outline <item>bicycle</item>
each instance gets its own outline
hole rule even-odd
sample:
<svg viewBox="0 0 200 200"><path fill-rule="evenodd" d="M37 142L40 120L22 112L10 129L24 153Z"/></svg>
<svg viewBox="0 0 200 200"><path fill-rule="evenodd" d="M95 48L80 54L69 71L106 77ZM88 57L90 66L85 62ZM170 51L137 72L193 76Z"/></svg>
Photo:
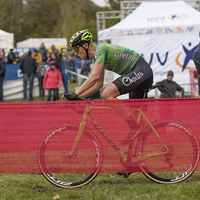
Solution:
<svg viewBox="0 0 200 200"><path fill-rule="evenodd" d="M74 124L65 124L54 128L47 133L41 142L38 151L38 162L41 170L44 176L48 181L56 186L63 188L75 188L83 186L94 180L100 170L103 161L101 145L96 135L90 130L86 126L87 123L92 123L103 137L120 156L120 161L122 165L128 171L123 175L126 179L129 175L129 169L137 164L145 176L154 182L166 184L178 183L190 177L197 167L199 160L199 143L197 137L190 128L180 122L168 120L159 121L151 124L141 109L132 109L133 111L138 113L137 122L147 124L134 134L128 143L128 152L124 152L102 128L95 119L91 116L90 111L94 109L112 109L109 107L99 107L87 105L84 111L79 112L84 115L80 125ZM166 133L170 128L177 131L181 135L175 140L185 139L189 142L184 147L190 152L189 156L181 154L183 152L174 145L170 143ZM88 156L89 164L84 163L84 168L88 168L88 173L76 173L76 171L73 164L79 162L81 165L86 159L82 156ZM149 147L148 142L152 135L156 136L157 143L154 145L156 149L153 153L151 148ZM156 160L162 163L163 170L156 170L155 162ZM176 159L178 156L183 159L182 167L177 164ZM145 90L144 98L146 98L149 91L154 88ZM61 144L57 145L58 140L63 142ZM69 169L70 173L66 173ZM93 161L91 164L91 157Z"/></svg>

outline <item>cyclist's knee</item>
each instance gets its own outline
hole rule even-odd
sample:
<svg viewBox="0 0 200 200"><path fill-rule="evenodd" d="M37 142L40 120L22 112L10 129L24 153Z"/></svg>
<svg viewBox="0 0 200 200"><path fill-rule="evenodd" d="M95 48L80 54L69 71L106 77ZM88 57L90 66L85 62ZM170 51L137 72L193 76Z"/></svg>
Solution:
<svg viewBox="0 0 200 200"><path fill-rule="evenodd" d="M104 92L101 94L101 98L104 99L112 99L116 98L116 96L111 94L112 93Z"/></svg>
<svg viewBox="0 0 200 200"><path fill-rule="evenodd" d="M105 93L107 92L103 92L101 95L101 98L104 99L109 99L109 96Z"/></svg>
<svg viewBox="0 0 200 200"><path fill-rule="evenodd" d="M113 99L120 95L120 93L118 89L115 84L111 83L102 93L101 95L102 99Z"/></svg>

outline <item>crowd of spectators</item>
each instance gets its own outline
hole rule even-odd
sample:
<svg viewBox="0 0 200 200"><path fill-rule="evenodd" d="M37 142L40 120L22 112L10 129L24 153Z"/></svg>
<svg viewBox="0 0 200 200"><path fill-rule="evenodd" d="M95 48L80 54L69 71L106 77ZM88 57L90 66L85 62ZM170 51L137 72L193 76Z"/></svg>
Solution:
<svg viewBox="0 0 200 200"><path fill-rule="evenodd" d="M5 54L4 49L0 49L0 101L3 101L3 82L5 75L6 68L6 64L10 65L17 64L19 65L21 70L23 74L23 93L24 97L23 100L26 101L28 100L27 95L27 87L29 81L29 101L33 101L33 87L35 74L38 79L39 91L39 100L44 100L45 93L45 89L49 90L48 91L48 95L47 100L50 101L52 96L50 94L52 90L54 94L53 100L59 100L59 94L60 80L63 84L65 91L68 91L68 81L65 77L65 70L63 71L61 65L61 61L69 61L70 69L74 71L74 60L76 57L74 52L72 48L68 45L66 47L66 51L63 56L56 47L55 45L51 45L51 49L48 51L45 47L44 43L42 42L39 48L32 51L25 52L20 58L19 52L15 52L13 47L8 48L8 53L6 57ZM55 89L55 83L53 88L49 88L50 84L46 82L50 78L46 78L53 75L52 71L54 71L54 64L56 68L59 72L59 78L60 76L59 82ZM49 64L49 68L45 68L45 63ZM49 80L53 82L52 78ZM67 67L65 62L65 68ZM56 93L56 98L54 97ZM48 71L48 73L45 72Z"/></svg>
<svg viewBox="0 0 200 200"><path fill-rule="evenodd" d="M13 47L8 48L8 53L6 57L4 49L0 49L0 101L3 101L3 83L5 75L6 68L6 64L19 64L21 70L23 74L23 85L24 101L28 101L27 94L27 86L29 80L29 101L33 101L33 87L35 74L38 79L39 91L39 100L44 100L45 93L45 89L47 89L48 93L47 101L51 101L51 93L53 90L53 100L59 100L59 88L62 81L64 88L68 93L68 81L65 77L65 70L62 70L61 63L63 61L69 61L70 70L74 72L74 60L76 57L74 50L67 44L65 54L61 55L55 45L51 45L51 50L49 51L46 49L44 43L42 42L39 48L32 51L24 52L23 56L19 57L19 52L15 52ZM167 79L161 81L157 83L159 86L158 88L161 93L159 98L176 98L176 91L179 91L179 97L183 97L184 91L182 87L172 80L174 75L173 71L169 71L167 75ZM81 74L88 76L90 69L89 63L86 61L82 61L82 67ZM69 81L75 82L75 77L72 73ZM45 68L45 63L49 63L49 69ZM81 80L81 84L83 83L85 79ZM196 66L197 61L194 59ZM65 62L65 69L67 67ZM52 82L52 84L49 83Z"/></svg>

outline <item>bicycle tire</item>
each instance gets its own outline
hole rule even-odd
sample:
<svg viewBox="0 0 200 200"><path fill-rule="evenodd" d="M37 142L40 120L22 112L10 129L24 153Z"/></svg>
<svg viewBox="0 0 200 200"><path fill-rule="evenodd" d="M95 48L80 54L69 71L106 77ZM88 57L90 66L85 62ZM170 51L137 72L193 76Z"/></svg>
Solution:
<svg viewBox="0 0 200 200"><path fill-rule="evenodd" d="M64 124L53 129L48 132L43 139L40 144L38 151L38 160L39 166L45 178L51 183L56 186L63 188L75 188L83 186L87 184L93 180L97 176L102 164L102 151L100 143L96 137L89 129L85 128L80 141L76 150L73 156L68 156L72 148L74 141L79 129L79 125L74 124ZM86 168L89 173L81 172L82 168ZM77 173L77 170L80 170L80 173ZM80 169L76 169L78 165Z"/></svg>
<svg viewBox="0 0 200 200"><path fill-rule="evenodd" d="M180 122L168 120L159 121L152 124L152 125L169 149L169 152L165 156L163 155L152 157L148 159L144 160L139 163L141 169L144 175L153 181L159 183L167 184L178 183L183 181L190 177L195 170L198 165L199 161L199 144L198 140L196 136L190 128ZM151 132L153 132L151 127L148 127L145 132L141 137L138 147L138 156L145 155L151 149L150 145L146 148L149 139L152 139ZM156 172L156 167L163 167L163 172ZM159 148L159 144L153 144L155 148ZM172 145L170 142L170 140L175 142ZM185 142L184 144L181 144L181 140ZM157 171L161 171L159 168ZM169 160L166 162L167 158ZM187 154L183 153L187 152Z"/></svg>

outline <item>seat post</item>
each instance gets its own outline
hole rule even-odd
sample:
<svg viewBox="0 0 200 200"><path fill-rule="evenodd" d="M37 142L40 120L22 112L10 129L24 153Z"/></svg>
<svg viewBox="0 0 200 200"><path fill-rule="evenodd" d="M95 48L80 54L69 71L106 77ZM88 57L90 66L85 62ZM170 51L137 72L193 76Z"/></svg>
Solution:
<svg viewBox="0 0 200 200"><path fill-rule="evenodd" d="M144 99L148 98L148 95L149 89L142 89L144 93L143 98Z"/></svg>

